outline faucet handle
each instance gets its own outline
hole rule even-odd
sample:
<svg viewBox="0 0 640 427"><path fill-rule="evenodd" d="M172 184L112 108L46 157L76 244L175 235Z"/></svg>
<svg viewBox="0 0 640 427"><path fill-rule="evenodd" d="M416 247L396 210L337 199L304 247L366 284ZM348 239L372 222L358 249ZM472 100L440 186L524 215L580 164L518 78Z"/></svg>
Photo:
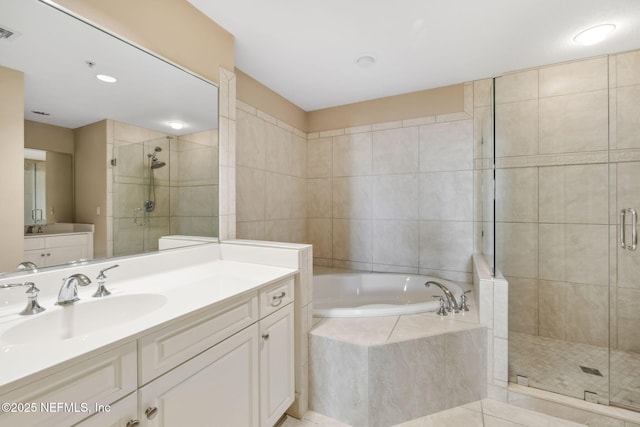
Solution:
<svg viewBox="0 0 640 427"><path fill-rule="evenodd" d="M109 270L119 267L119 264L116 264L109 267L100 270L97 280L105 280L107 277L104 273Z"/></svg>
<svg viewBox="0 0 640 427"><path fill-rule="evenodd" d="M92 297L99 298L110 295L112 293L107 290L104 284L107 278L107 277L104 273L109 270L120 266L116 264L101 270L97 278L98 282L98 288Z"/></svg>
<svg viewBox="0 0 640 427"><path fill-rule="evenodd" d="M46 310L38 304L38 295L40 291L33 282L25 282L24 286L29 286L26 292L28 300L27 305L19 314L22 315L30 315L39 313Z"/></svg>
<svg viewBox="0 0 640 427"><path fill-rule="evenodd" d="M439 302L440 304L439 308L437 312L437 315L442 316L447 316L448 314L447 310L445 307L445 302L443 297L439 295L432 295L433 298L439 298Z"/></svg>
<svg viewBox="0 0 640 427"><path fill-rule="evenodd" d="M463 311L468 311L470 310L467 304L467 294L471 292L471 290L468 290L463 292L460 298L460 310Z"/></svg>

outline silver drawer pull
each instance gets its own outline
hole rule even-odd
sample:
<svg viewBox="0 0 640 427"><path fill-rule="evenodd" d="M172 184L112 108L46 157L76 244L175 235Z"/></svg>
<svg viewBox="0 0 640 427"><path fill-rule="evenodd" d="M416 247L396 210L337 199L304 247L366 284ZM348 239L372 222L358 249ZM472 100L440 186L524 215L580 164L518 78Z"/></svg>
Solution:
<svg viewBox="0 0 640 427"><path fill-rule="evenodd" d="M140 423L139 420L135 419L134 419L127 421L126 427L138 427Z"/></svg>
<svg viewBox="0 0 640 427"><path fill-rule="evenodd" d="M278 306L282 303L282 299L286 296L286 292L282 291L280 294L272 296L272 300L271 305L274 306Z"/></svg>
<svg viewBox="0 0 640 427"><path fill-rule="evenodd" d="M266 341L269 339L269 333L265 333L263 335L262 333L262 338L265 342Z"/></svg>
<svg viewBox="0 0 640 427"><path fill-rule="evenodd" d="M147 418L147 419L151 420L152 419L157 415L158 409L157 407L149 407L145 410L145 414Z"/></svg>

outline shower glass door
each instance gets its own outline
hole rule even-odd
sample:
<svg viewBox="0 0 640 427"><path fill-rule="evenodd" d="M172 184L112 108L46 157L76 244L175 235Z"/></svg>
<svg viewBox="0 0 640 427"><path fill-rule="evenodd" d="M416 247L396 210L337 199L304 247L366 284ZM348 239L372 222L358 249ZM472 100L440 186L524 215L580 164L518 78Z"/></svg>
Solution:
<svg viewBox="0 0 640 427"><path fill-rule="evenodd" d="M548 66L505 75L495 80L496 265L509 282L509 381L599 403L640 408L640 309L640 252L634 249L636 211L640 210L640 129L638 98L640 94L640 56L637 52Z"/></svg>
<svg viewBox="0 0 640 427"><path fill-rule="evenodd" d="M113 256L122 256L158 250L158 237L170 234L171 179L171 163L172 137L162 137L142 142L128 143L120 142L114 145L114 151L112 159L113 171L113 221L114 237Z"/></svg>

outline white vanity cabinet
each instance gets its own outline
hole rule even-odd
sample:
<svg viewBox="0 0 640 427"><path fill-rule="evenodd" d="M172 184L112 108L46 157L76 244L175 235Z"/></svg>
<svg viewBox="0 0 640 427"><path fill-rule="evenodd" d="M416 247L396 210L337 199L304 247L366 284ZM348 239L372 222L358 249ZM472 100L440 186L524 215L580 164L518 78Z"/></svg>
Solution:
<svg viewBox="0 0 640 427"><path fill-rule="evenodd" d="M25 237L24 242L24 257L23 261L30 261L34 263L39 267L44 267L62 264L83 259L93 259L93 237L92 233L74 233L69 234L33 236Z"/></svg>
<svg viewBox="0 0 640 427"><path fill-rule="evenodd" d="M294 279L290 278L267 287L261 290L259 295L260 303L260 406L260 427L270 427L274 425L294 401L295 393L294 362L294 329L293 292Z"/></svg>
<svg viewBox="0 0 640 427"><path fill-rule="evenodd" d="M90 406L85 410L52 414L41 409L30 414L0 413L0 425L23 425L66 426L75 425L83 427L186 426L273 427L294 400L294 374L293 277L228 298L214 305L147 329L129 342L45 376L0 396L4 402L57 402ZM106 410L96 413L101 404Z"/></svg>
<svg viewBox="0 0 640 427"><path fill-rule="evenodd" d="M253 324L208 350L155 380L140 389L138 398L141 426L203 426L207 425L218 426L257 427L259 423L258 418L258 326Z"/></svg>
<svg viewBox="0 0 640 427"><path fill-rule="evenodd" d="M131 342L58 371L50 375L13 390L0 396L1 401L10 403L16 407L5 407L0 414L0 426L26 426L67 427L87 417L98 409L110 405L119 399L135 391L137 387L136 376L136 342Z"/></svg>

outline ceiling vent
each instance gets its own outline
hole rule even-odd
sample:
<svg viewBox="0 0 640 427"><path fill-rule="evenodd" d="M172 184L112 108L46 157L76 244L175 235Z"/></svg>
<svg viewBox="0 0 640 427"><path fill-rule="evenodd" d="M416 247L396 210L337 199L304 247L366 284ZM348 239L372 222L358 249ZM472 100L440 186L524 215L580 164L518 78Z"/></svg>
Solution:
<svg viewBox="0 0 640 427"><path fill-rule="evenodd" d="M0 26L0 40L10 40L14 39L20 35L20 33L13 31L6 27Z"/></svg>

